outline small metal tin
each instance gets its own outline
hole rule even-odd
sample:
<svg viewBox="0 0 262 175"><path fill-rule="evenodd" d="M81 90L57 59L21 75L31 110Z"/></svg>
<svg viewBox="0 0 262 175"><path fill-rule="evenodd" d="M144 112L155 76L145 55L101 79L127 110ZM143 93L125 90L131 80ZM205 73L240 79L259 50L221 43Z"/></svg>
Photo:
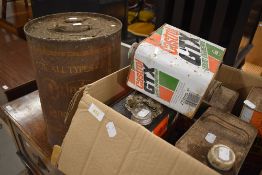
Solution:
<svg viewBox="0 0 262 175"><path fill-rule="evenodd" d="M216 144L210 149L207 156L208 158L209 163L215 168L223 171L227 171L231 169L233 166L235 162L236 158L236 156L233 150L229 147L225 145L221 144Z"/></svg>
<svg viewBox="0 0 262 175"><path fill-rule="evenodd" d="M142 105L140 106L135 108L131 110L132 115L131 118L134 121L142 125L149 125L152 121L152 113L150 109L144 105Z"/></svg>

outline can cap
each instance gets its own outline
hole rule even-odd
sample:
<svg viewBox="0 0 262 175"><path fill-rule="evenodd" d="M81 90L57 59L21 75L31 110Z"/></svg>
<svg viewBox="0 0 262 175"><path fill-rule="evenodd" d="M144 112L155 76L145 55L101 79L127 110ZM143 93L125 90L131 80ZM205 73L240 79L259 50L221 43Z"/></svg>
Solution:
<svg viewBox="0 0 262 175"><path fill-rule="evenodd" d="M256 108L256 105L250 101L248 100L246 100L245 99L244 104L248 106L249 108L254 109Z"/></svg>
<svg viewBox="0 0 262 175"><path fill-rule="evenodd" d="M221 170L226 171L230 170L233 166L235 162L236 158L235 154L231 148L225 145L221 144L216 144L209 150L208 155L208 160L211 165L215 168Z"/></svg>
<svg viewBox="0 0 262 175"><path fill-rule="evenodd" d="M30 21L25 25L24 30L27 36L31 36L31 37L40 39L49 40L61 40L63 41L68 40L72 41L77 40L77 41L82 40L88 40L99 37L105 37L117 32L121 29L122 25L120 21L113 17L101 14L85 12L69 12L67 13L61 13L49 15L34 19Z"/></svg>

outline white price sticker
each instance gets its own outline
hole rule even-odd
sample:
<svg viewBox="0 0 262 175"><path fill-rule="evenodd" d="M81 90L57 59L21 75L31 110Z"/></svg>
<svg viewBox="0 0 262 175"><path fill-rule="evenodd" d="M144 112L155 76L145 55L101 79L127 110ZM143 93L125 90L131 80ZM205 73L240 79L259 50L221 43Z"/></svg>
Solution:
<svg viewBox="0 0 262 175"><path fill-rule="evenodd" d="M143 109L137 113L138 116L142 118L146 117L149 113L149 110L145 109Z"/></svg>
<svg viewBox="0 0 262 175"><path fill-rule="evenodd" d="M116 129L113 122L108 122L106 125L107 131L110 138L115 137L117 133L116 134Z"/></svg>
<svg viewBox="0 0 262 175"><path fill-rule="evenodd" d="M1 87L5 90L9 89L10 88L6 85L4 85Z"/></svg>
<svg viewBox="0 0 262 175"><path fill-rule="evenodd" d="M213 144L216 138L216 135L212 133L208 133L205 138L205 139L207 142L212 144L212 142Z"/></svg>
<svg viewBox="0 0 262 175"><path fill-rule="evenodd" d="M220 147L219 150L219 155L218 155L221 160L225 161L229 161L230 157L230 150L228 148L224 147Z"/></svg>
<svg viewBox="0 0 262 175"><path fill-rule="evenodd" d="M89 108L88 110L98 121L102 121L103 118L105 114L103 114L105 113L101 111L96 105L92 103Z"/></svg>

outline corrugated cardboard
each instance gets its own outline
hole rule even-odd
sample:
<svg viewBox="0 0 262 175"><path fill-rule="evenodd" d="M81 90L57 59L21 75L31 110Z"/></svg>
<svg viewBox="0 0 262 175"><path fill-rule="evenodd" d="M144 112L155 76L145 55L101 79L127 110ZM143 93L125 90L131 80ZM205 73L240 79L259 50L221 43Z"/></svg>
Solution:
<svg viewBox="0 0 262 175"><path fill-rule="evenodd" d="M92 84L87 86L76 110L69 129L62 144L62 150L58 164L59 169L68 175L74 174L84 175L88 174L93 175L112 175L116 174L123 175L161 175L159 174L168 175L174 174L183 175L188 175L192 174L197 175L212 175L217 173L163 140L150 132L140 125L130 120L108 107L103 103L110 102L117 96L126 90L126 79L129 68L125 68L98 81ZM105 114L101 122L95 117L88 110L92 103ZM110 136L107 126L108 122L113 122L116 133Z"/></svg>

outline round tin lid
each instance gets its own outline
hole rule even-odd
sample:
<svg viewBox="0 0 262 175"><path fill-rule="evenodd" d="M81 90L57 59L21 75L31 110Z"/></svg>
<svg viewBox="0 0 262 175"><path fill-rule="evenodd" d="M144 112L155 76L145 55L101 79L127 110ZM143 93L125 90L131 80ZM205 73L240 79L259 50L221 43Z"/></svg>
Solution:
<svg viewBox="0 0 262 175"><path fill-rule="evenodd" d="M69 12L67 13L61 13L49 15L34 19L30 21L25 25L24 30L26 35L38 39L48 40L65 41L71 41L88 40L100 37L106 37L111 35L121 30L122 24L119 20L113 17L101 14L96 13L82 12Z"/></svg>
<svg viewBox="0 0 262 175"><path fill-rule="evenodd" d="M226 171L230 170L233 166L235 162L236 158L235 154L231 148L225 145L221 144L216 144L209 150L208 155L208 160L211 165L216 168L220 170Z"/></svg>
<svg viewBox="0 0 262 175"><path fill-rule="evenodd" d="M131 119L136 122L142 125L147 125L151 123L152 121L152 113L150 109L144 105L140 105L142 106L136 107L134 109L133 108L131 112L132 114Z"/></svg>

